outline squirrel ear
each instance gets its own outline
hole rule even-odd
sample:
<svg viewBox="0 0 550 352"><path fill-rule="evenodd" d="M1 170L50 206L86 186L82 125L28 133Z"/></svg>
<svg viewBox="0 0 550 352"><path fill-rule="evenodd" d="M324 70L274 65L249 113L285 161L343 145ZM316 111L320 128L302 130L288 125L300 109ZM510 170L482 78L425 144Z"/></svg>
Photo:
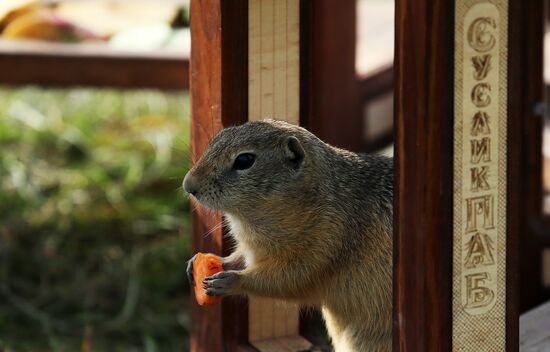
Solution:
<svg viewBox="0 0 550 352"><path fill-rule="evenodd" d="M299 140L295 136L291 136L286 139L286 146L285 155L287 159L291 164L294 169L299 169L303 163L304 158L305 154L304 150Z"/></svg>

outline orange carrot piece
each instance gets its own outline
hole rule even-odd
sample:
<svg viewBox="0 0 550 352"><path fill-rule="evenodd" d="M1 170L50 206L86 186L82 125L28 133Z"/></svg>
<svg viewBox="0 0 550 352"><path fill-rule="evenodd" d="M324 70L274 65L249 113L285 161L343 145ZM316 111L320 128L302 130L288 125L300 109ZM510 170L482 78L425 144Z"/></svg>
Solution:
<svg viewBox="0 0 550 352"><path fill-rule="evenodd" d="M207 296L206 291L203 287L203 281L204 279L217 273L223 271L222 265L217 256L209 253L198 253L198 254L193 266L193 275L195 284L194 291L196 300L199 305L210 305L219 303L221 301L222 297Z"/></svg>

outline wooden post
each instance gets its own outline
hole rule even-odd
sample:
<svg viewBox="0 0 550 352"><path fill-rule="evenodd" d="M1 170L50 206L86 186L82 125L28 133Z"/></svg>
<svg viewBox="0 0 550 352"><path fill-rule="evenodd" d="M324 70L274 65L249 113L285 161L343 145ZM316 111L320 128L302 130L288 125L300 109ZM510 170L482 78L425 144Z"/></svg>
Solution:
<svg viewBox="0 0 550 352"><path fill-rule="evenodd" d="M248 110L247 55L247 0L228 1L216 0L192 0L191 5L191 28L192 38L190 77L192 116L192 158L195 163L206 147L210 139L224 126L245 122ZM231 297L223 301L221 305L199 307L193 299L192 306L191 350L197 352L213 352L247 350L247 308L246 301ZM223 238L224 230L221 225L221 214L214 214L204 211L198 204L192 204L192 250L227 255L231 248Z"/></svg>
<svg viewBox="0 0 550 352"><path fill-rule="evenodd" d="M201 156L209 141L221 128L267 117L282 119L298 124L302 113L303 87L300 54L302 50L300 38L301 26L300 0L238 0L234 1L216 0L191 0L191 25L192 43L191 58L192 150L194 163ZM221 305L199 307L193 301L191 351L219 352L224 351L296 351L309 349L312 345L299 335L299 311L295 308L286 308L278 302L263 298L251 297L247 300L241 298L229 297L223 300ZM221 214L213 214L205 211L197 204L193 204L193 231L192 250L227 255L232 250L222 235L226 232L221 223Z"/></svg>
<svg viewBox="0 0 550 352"><path fill-rule="evenodd" d="M363 127L363 107L361 103L360 88L355 66L356 54L356 6L356 1L315 0L305 2L309 8L311 47L311 55L307 69L311 71L310 84L311 117L307 123L307 127L320 138L333 145L353 150L360 151L364 146Z"/></svg>
<svg viewBox="0 0 550 352"><path fill-rule="evenodd" d="M516 38L513 32L521 29L520 13L511 10L520 8L519 1L421 0L399 0L396 5L396 168L394 272L394 351L518 351L517 278L518 229L520 186L518 166L520 162L521 112L512 96L520 87L514 70L521 70L512 50L518 47L507 37Z"/></svg>
<svg viewBox="0 0 550 352"><path fill-rule="evenodd" d="M543 74L543 46L546 21L548 21L548 5L544 6L544 0L534 0L515 5L514 12L518 13L515 26L518 30L514 31L511 41L513 58L517 63L511 77L517 81L518 88L513 96L515 103L514 109L522 116L521 123L517 128L521 128L523 138L518 142L522 144L521 154L525 156L517 167L522 183L522 196L519 200L519 206L521 210L520 225L521 240L520 245L522 259L519 264L520 268L520 311L524 312L550 299L550 288L544 286L542 281L543 275L542 267L544 250L550 248L550 219L547 214L543 214L542 209L544 191L542 187L542 137L544 122L544 114L548 114L548 97L545 88Z"/></svg>

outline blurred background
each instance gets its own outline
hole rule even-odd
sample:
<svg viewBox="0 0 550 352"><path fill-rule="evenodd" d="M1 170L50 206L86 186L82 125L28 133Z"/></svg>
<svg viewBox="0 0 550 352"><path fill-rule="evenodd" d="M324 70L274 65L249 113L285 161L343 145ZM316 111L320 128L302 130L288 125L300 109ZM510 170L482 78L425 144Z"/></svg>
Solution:
<svg viewBox="0 0 550 352"><path fill-rule="evenodd" d="M188 3L184 1L36 1L1 0L0 5L0 69L4 72L0 94L0 351L181 351L187 349L189 325L188 308L190 291L185 276L186 261L189 257L189 207L187 198L180 189L181 181L189 166L189 100L187 90L187 65L189 49Z"/></svg>

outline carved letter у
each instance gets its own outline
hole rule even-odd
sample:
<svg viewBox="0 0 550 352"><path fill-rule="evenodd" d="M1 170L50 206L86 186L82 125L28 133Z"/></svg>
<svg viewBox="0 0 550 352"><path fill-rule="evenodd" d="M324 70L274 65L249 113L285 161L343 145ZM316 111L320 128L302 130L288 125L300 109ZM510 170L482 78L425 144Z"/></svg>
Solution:
<svg viewBox="0 0 550 352"><path fill-rule="evenodd" d="M472 57L472 63L474 67L474 78L477 80L481 80L487 77L488 72L490 71L491 65L491 55L487 54L486 55L480 56L476 56Z"/></svg>

